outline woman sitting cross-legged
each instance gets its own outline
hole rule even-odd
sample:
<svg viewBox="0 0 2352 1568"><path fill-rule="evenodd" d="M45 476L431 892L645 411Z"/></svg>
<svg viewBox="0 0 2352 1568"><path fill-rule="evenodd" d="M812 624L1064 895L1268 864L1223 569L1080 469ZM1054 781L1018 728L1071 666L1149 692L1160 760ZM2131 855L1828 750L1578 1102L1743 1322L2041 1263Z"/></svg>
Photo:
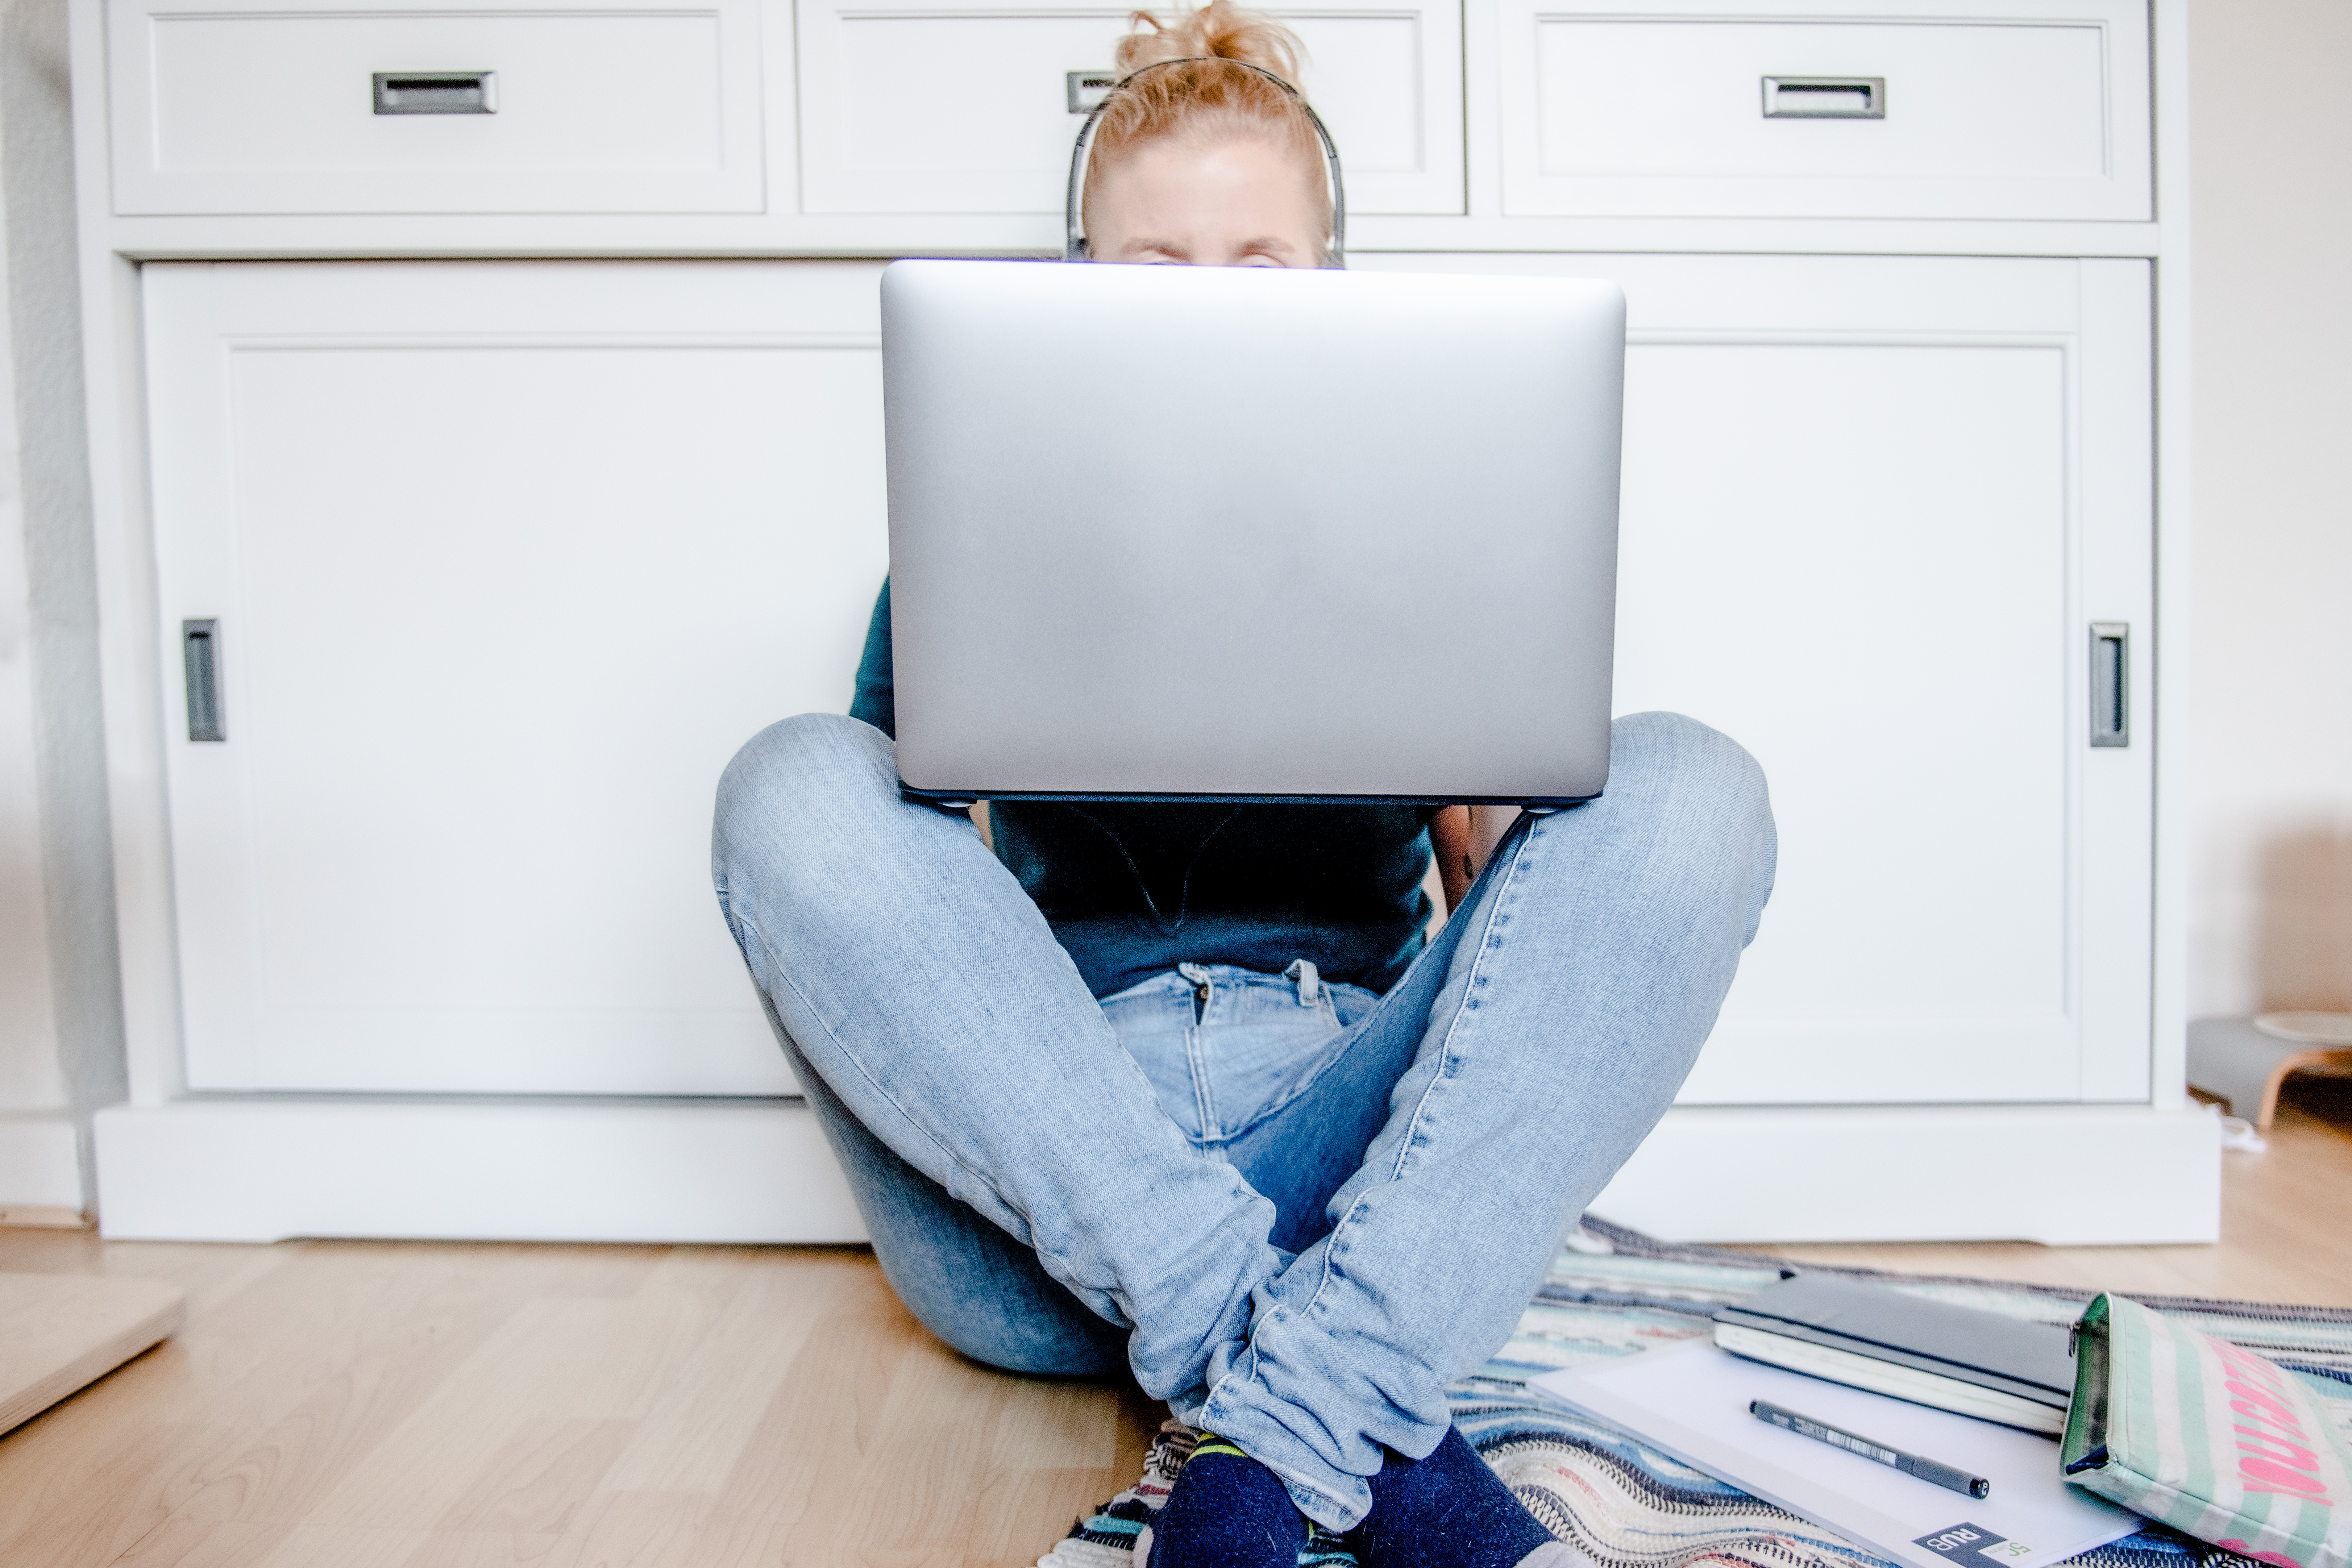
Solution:
<svg viewBox="0 0 2352 1568"><path fill-rule="evenodd" d="M1476 865L1466 808L1380 805L997 803L990 847L964 817L900 798L895 756L887 585L871 626L851 716L807 714L772 726L747 743L720 783L713 853L717 891L776 1030L855 1191L883 1270L910 1310L951 1347L998 1368L1051 1376L1127 1369L1204 1436L1150 1531L1150 1568L1278 1564L1337 1536L1370 1568L1465 1568L1571 1562L1451 1426L1444 1385L1491 1356L1517 1322L1569 1227L1663 1114L1707 1036L1770 890L1775 838L1763 776L1738 745L1687 718L1647 712L1613 725L1607 794L1579 807L1522 817ZM1218 3L1124 41L1125 80L1098 123L1085 197L1091 256L1103 262L1320 265L1331 218L1320 141L1295 92L1292 39L1270 21ZM1453 910L1433 940L1422 883L1433 851Z"/></svg>

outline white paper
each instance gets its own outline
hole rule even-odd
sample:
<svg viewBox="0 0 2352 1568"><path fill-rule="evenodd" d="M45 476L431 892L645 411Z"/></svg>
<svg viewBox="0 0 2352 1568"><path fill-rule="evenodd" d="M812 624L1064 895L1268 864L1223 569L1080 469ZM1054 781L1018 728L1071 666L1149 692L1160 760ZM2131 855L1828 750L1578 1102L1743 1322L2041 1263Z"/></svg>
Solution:
<svg viewBox="0 0 2352 1568"><path fill-rule="evenodd" d="M2057 1440L1743 1360L1700 1338L1617 1361L1546 1374L1529 1385L1654 1447L1913 1568L2042 1568L2129 1533L2143 1522L2137 1516L2063 1481ZM1759 1399L1902 1451L1966 1470L1990 1482L1988 1497L1977 1500L1756 1418L1748 1405Z"/></svg>

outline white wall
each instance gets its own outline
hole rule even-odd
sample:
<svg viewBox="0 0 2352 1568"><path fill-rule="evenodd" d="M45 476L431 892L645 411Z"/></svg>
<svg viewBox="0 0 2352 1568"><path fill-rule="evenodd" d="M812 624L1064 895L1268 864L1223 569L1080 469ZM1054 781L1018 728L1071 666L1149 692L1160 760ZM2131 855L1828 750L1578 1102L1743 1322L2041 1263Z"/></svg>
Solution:
<svg viewBox="0 0 2352 1568"><path fill-rule="evenodd" d="M124 1085L96 665L95 615L73 241L73 204L63 0L6 0L0 4L0 296L8 307L0 319L0 1208L86 1206L89 1112L122 1097Z"/></svg>
<svg viewBox="0 0 2352 1568"><path fill-rule="evenodd" d="M2352 5L2344 0L2197 0L2191 9L2194 503L2194 787L2189 998L2191 1016L2292 1007L2352 1010Z"/></svg>

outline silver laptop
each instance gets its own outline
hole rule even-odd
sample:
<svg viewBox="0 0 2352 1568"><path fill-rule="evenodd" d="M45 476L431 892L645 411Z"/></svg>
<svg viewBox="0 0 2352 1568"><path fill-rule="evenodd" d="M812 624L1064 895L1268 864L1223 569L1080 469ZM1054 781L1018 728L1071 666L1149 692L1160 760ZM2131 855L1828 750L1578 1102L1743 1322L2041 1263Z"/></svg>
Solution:
<svg viewBox="0 0 2352 1568"><path fill-rule="evenodd" d="M1280 269L907 260L887 268L881 283L898 771L908 794L927 798L1153 798L1566 804L1600 795L1607 777L1624 332L1623 297L1612 284L1586 280Z"/></svg>

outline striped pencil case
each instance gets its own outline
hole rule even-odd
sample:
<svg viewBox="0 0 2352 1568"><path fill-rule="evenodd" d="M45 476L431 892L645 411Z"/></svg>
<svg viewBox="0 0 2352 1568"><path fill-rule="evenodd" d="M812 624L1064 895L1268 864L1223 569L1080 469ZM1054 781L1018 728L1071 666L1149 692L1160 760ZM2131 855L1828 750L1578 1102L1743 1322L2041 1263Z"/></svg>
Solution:
<svg viewBox="0 0 2352 1568"><path fill-rule="evenodd" d="M2352 1552L2352 1454L2297 1375L2244 1349L2173 1323L2128 1300L2102 1294L2075 1325L2075 1384L2060 1457L2068 1480L2191 1536L2277 1568L2346 1568Z"/></svg>

